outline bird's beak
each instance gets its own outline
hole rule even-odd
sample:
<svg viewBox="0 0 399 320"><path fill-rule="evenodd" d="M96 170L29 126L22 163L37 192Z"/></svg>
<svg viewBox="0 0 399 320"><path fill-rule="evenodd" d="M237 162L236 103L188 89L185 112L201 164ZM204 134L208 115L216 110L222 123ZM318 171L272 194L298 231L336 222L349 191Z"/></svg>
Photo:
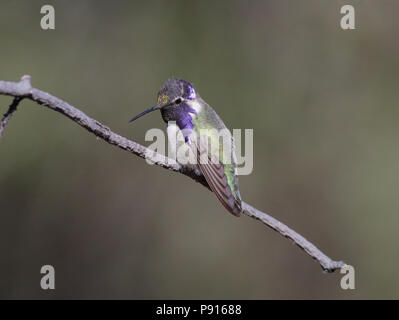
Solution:
<svg viewBox="0 0 399 320"><path fill-rule="evenodd" d="M131 119L129 122L132 122L137 119L145 115L146 114L159 109L163 106L156 105L152 107L139 114Z"/></svg>

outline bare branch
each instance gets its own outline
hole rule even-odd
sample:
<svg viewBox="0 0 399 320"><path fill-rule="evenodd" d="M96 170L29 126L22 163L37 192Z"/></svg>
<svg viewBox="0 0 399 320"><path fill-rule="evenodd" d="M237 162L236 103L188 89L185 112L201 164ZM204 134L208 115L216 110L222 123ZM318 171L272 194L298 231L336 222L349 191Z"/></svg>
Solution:
<svg viewBox="0 0 399 320"><path fill-rule="evenodd" d="M8 122L11 118L13 114L17 109L17 107L19 103L23 98L19 97L15 97L10 105L8 110L4 115L0 123L0 140L2 139L3 133Z"/></svg>
<svg viewBox="0 0 399 320"><path fill-rule="evenodd" d="M13 96L14 100L2 121L2 127L0 127L0 138L5 125L21 100L25 98L32 100L48 108L58 112L66 116L87 130L109 143L138 156L144 159L149 159L157 165L169 170L183 174L202 184L204 186L209 189L207 182L202 175L197 175L194 170L187 166L183 166L170 159L155 152L137 143L115 133L111 129L64 101L48 93L32 87L30 83L30 76L23 76L20 82L12 82L0 81L0 94L5 95ZM252 218L259 220L282 235L290 239L320 264L324 271L331 272L344 266L344 262L332 260L306 239L287 226L276 219L244 202L242 202L243 213Z"/></svg>
<svg viewBox="0 0 399 320"><path fill-rule="evenodd" d="M343 267L345 263L341 261L335 261L331 259L322 252L314 245L305 238L287 226L271 216L253 207L246 203L243 203L243 207L244 213L250 217L257 219L261 221L268 226L287 238L290 239L303 250L314 259L319 262L324 271L328 272L332 272Z"/></svg>
<svg viewBox="0 0 399 320"><path fill-rule="evenodd" d="M18 106L20 102L24 97L23 95L16 95L18 96L14 96L14 98L8 110L4 115L0 123L0 141L2 137L6 126L8 122L11 118L13 114L17 109ZM17 89L22 90L20 89L24 90L30 87L30 76L27 76L27 75L22 77Z"/></svg>

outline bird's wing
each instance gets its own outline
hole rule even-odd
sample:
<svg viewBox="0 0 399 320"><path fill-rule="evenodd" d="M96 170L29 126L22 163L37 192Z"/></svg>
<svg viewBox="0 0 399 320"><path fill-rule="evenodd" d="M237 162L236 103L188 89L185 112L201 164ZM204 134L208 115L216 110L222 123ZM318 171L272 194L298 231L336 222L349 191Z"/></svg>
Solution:
<svg viewBox="0 0 399 320"><path fill-rule="evenodd" d="M207 143L204 143L204 140L199 137L196 142L197 156L197 162L200 170L204 176L211 189L215 194L219 200L227 210L231 213L236 216L240 216L242 211L241 204L241 200L235 198L229 185L228 180L225 173L225 166L218 158L208 151Z"/></svg>

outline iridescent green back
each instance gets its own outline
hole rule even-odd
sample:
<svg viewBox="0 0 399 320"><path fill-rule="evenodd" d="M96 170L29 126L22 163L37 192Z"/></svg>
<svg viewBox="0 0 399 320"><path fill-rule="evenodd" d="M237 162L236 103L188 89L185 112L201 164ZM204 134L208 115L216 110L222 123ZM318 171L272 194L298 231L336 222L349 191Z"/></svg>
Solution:
<svg viewBox="0 0 399 320"><path fill-rule="evenodd" d="M231 133L217 114L208 104L201 99L201 103L202 107L200 111L193 119L195 132L198 136L205 133L211 141L209 150L208 151L212 156L217 158L224 166L224 171L229 186L235 199L239 200L241 203L241 198L238 187L237 166L237 162L234 150L235 150L233 137ZM223 133L222 138L227 140L230 139L230 144L226 144L226 150L223 150L223 143L220 143L222 139L215 135L211 135L212 128ZM231 159L231 161L226 161L226 159ZM209 131L201 129L208 129Z"/></svg>

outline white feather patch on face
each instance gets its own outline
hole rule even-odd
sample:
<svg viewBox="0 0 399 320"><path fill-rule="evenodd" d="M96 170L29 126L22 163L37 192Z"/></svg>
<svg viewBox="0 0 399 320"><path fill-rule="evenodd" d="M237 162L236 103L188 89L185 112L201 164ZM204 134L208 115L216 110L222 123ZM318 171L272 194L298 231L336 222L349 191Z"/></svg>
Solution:
<svg viewBox="0 0 399 320"><path fill-rule="evenodd" d="M196 101L197 100L193 100L191 101L187 101L187 104L198 113L201 112L202 108L201 104Z"/></svg>
<svg viewBox="0 0 399 320"><path fill-rule="evenodd" d="M191 99L195 99L196 97L196 93L193 87L189 86L189 94L188 98Z"/></svg>

